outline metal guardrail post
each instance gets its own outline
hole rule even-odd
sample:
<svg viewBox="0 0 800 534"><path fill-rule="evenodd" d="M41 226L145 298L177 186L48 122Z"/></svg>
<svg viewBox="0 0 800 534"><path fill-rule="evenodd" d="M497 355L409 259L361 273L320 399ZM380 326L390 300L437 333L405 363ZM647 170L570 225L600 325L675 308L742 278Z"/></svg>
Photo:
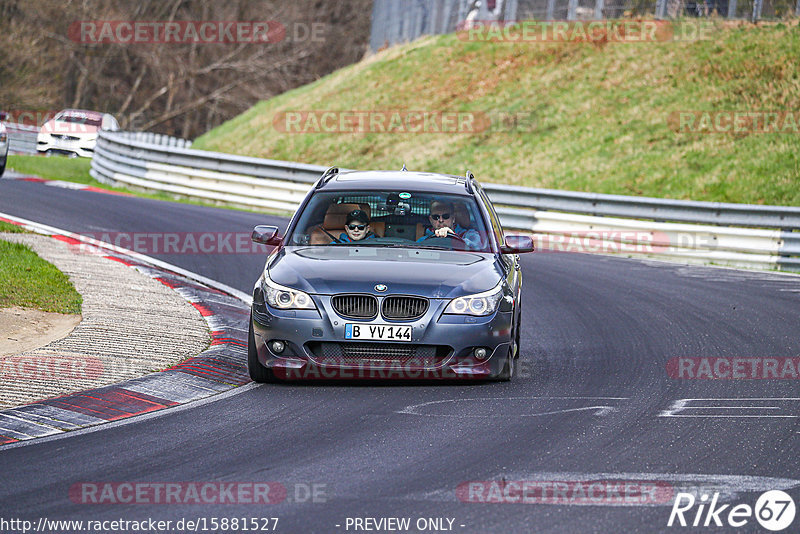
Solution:
<svg viewBox="0 0 800 534"><path fill-rule="evenodd" d="M370 39L370 50L375 51L382 47L385 39L385 31L381 22L385 20L382 12L385 0L374 0L372 8Z"/></svg>
<svg viewBox="0 0 800 534"><path fill-rule="evenodd" d="M736 17L737 4L737 0L729 0L728 3L727 19L732 19Z"/></svg>
<svg viewBox="0 0 800 534"><path fill-rule="evenodd" d="M427 33L431 34L444 33L439 30L438 24L441 14L442 0L433 0L431 8L429 15L429 20L427 30L426 28Z"/></svg>
<svg viewBox="0 0 800 534"><path fill-rule="evenodd" d="M569 0L568 5L567 20L570 21L576 20L576 15L578 0Z"/></svg>
<svg viewBox="0 0 800 534"><path fill-rule="evenodd" d="M594 18L599 20L603 18L604 2L604 0L596 0L596 2L594 12Z"/></svg>
<svg viewBox="0 0 800 534"><path fill-rule="evenodd" d="M449 0L442 0L444 1L441 17L441 23L439 33L447 33L455 31L457 29L456 26L459 21L456 21L456 25L451 26L450 22L451 20L453 3Z"/></svg>
<svg viewBox="0 0 800 534"><path fill-rule="evenodd" d="M666 18L667 0L656 0L655 17L657 19L662 19Z"/></svg>
<svg viewBox="0 0 800 534"><path fill-rule="evenodd" d="M459 24L465 21L467 16L469 12L469 8L470 0L458 0L458 14L457 18Z"/></svg>
<svg viewBox="0 0 800 534"><path fill-rule="evenodd" d="M503 21L514 21L518 20L518 0L506 0L503 11Z"/></svg>
<svg viewBox="0 0 800 534"><path fill-rule="evenodd" d="M762 11L762 6L763 0L753 0L753 8L751 21L756 22L760 20Z"/></svg>
<svg viewBox="0 0 800 534"><path fill-rule="evenodd" d="M551 21L554 20L555 2L555 0L547 0L547 4L546 11L545 20Z"/></svg>

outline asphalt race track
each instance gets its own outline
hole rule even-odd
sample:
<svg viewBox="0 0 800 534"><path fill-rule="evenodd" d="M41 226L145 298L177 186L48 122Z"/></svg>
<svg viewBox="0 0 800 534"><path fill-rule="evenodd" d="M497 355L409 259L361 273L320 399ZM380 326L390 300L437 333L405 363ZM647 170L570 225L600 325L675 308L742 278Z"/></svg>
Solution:
<svg viewBox="0 0 800 534"><path fill-rule="evenodd" d="M439 524L418 519L441 519L440 528L461 532L766 532L753 517L741 528L667 528L675 492L719 493L719 503L754 505L761 492L781 488L800 504L800 381L789 379L693 380L669 377L668 362L674 358L771 358L800 357L800 277L680 265L579 254L540 252L523 256L523 329L520 374L510 383L451 385L363 384L249 385L232 395L89 432L0 451L0 506L4 517L91 520L190 520L220 518L279 518L276 532L355 532L355 518L410 518L413 533ZM75 232L249 232L256 223L286 224L286 219L241 212L66 189L4 178L0 183L0 211ZM69 496L76 484L106 482L279 482L288 493L275 504L88 504ZM656 485L659 497L621 502L612 492L605 499L518 503L490 497L491 489L524 481L561 484L572 491L583 482L610 481ZM153 254L162 259L249 293L264 264L256 254ZM470 481L484 481L485 492L461 492ZM797 532L798 517L787 531ZM693 521L697 506L685 515Z"/></svg>

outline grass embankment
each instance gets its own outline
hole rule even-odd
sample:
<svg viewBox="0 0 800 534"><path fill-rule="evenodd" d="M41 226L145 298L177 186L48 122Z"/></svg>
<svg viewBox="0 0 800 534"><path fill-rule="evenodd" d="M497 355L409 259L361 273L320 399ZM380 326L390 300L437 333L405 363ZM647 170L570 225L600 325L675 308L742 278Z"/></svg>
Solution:
<svg viewBox="0 0 800 534"><path fill-rule="evenodd" d="M92 160L83 158L70 158L59 156L46 157L33 155L9 155L8 160L8 167L22 174L28 174L48 179L66 181L101 187L107 187L92 178L89 173Z"/></svg>
<svg viewBox="0 0 800 534"><path fill-rule="evenodd" d="M77 314L81 312L82 298L65 275L52 265L39 257L27 245L12 243L0 239L0 307L9 307L13 306L38 309L43 311L67 314ZM0 221L0 232L23 232L19 227Z"/></svg>
<svg viewBox="0 0 800 534"><path fill-rule="evenodd" d="M704 41L685 42L586 44L466 42L453 35L431 37L378 53L315 82L261 103L196 140L192 147L252 156L355 168L399 169L405 163L409 169L462 174L468 167L480 180L519 185L605 193L730 202L800 205L800 133L751 133L726 134L675 133L669 115L683 111L776 111L800 112L800 29L796 21L788 25L716 27ZM443 134L331 133L285 134L272 123L280 113L300 110L402 110L530 113L533 121L526 131Z"/></svg>

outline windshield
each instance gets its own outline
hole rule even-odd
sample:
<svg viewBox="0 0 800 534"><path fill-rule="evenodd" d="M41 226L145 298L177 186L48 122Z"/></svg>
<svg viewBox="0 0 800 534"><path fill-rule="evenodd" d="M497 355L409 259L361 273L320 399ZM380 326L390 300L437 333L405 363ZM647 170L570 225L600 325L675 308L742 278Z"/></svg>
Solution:
<svg viewBox="0 0 800 534"><path fill-rule="evenodd" d="M343 192L318 193L314 195L300 216L293 232L286 239L287 245L360 246L394 247L492 252L486 226L476 203L473 197L414 192L406 190L391 191Z"/></svg>
<svg viewBox="0 0 800 534"><path fill-rule="evenodd" d="M102 115L98 114L92 114L76 112L58 114L55 118L55 120L70 123L84 124L90 126L101 127Z"/></svg>

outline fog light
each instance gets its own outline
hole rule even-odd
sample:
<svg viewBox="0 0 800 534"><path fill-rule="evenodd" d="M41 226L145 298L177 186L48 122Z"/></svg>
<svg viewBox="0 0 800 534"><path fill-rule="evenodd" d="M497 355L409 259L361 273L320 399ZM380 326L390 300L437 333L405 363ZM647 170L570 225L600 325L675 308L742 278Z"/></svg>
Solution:
<svg viewBox="0 0 800 534"><path fill-rule="evenodd" d="M474 351L474 355L476 359L481 360L485 359L487 356L487 351L485 348L479 347L481 348L476 348Z"/></svg>
<svg viewBox="0 0 800 534"><path fill-rule="evenodd" d="M279 354L283 352L285 348L285 343L282 341L278 340L274 340L269 343L271 344L270 345L271 349L274 353Z"/></svg>

